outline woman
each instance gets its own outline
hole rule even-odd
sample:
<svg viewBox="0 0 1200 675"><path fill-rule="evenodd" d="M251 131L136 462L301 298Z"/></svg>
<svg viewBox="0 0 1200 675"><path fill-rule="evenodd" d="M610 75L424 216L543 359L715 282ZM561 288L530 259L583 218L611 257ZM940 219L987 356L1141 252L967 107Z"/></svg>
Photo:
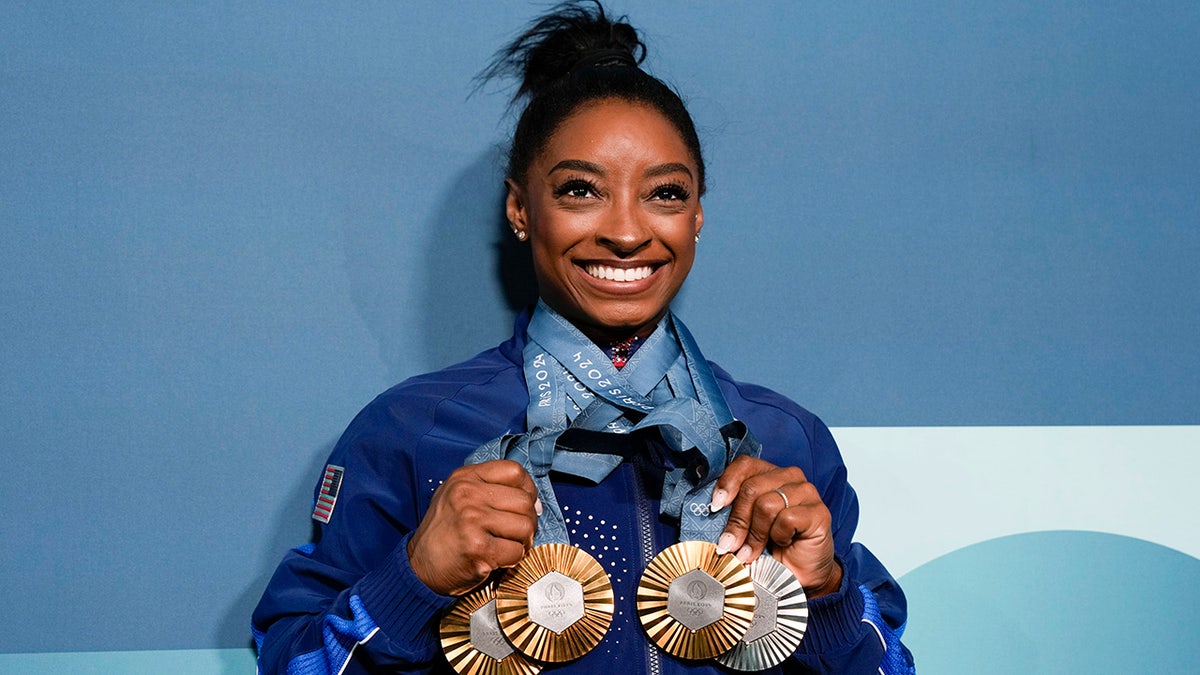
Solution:
<svg viewBox="0 0 1200 675"><path fill-rule="evenodd" d="M337 444L317 491L318 541L287 554L253 616L262 672L451 672L439 636L441 619L458 598L493 592L487 582L532 556L533 545L559 541L590 553L612 587L606 629L591 650L552 667L563 672L592 672L619 665L640 672L720 672L710 654L664 650L642 626L647 611L635 602L644 570L677 541L706 541L745 564L767 553L799 580L808 596L808 634L770 669L778 672L911 673L911 658L898 640L906 614L903 594L880 563L852 539L858 506L833 439L819 419L775 392L738 382L705 360L669 308L691 268L703 225L704 164L694 124L676 93L638 67L645 51L631 25L608 20L600 6L564 5L542 19L504 51L489 75L520 71L529 101L516 127L510 157L506 211L515 238L530 245L541 302L518 318L512 339L457 366L406 381L380 396L360 413ZM703 583L686 591L696 600L706 593Z"/></svg>

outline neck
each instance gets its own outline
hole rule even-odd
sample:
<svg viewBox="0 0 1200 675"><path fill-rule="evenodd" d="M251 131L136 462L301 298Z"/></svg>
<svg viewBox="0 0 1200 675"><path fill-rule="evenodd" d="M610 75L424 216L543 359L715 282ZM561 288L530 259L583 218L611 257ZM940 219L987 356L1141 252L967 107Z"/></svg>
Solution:
<svg viewBox="0 0 1200 675"><path fill-rule="evenodd" d="M665 308L660 315L643 324L622 326L618 325L608 325L590 322L563 312L552 306L542 298L539 303L570 323L587 338L598 346L605 347L614 343L636 337L644 341L652 335L669 311Z"/></svg>
<svg viewBox="0 0 1200 675"><path fill-rule="evenodd" d="M644 341L656 330L666 315L666 312L646 324L635 326L614 326L585 323L559 313L594 343L602 347L625 340L636 338Z"/></svg>
<svg viewBox="0 0 1200 675"><path fill-rule="evenodd" d="M606 347L613 344L635 338L639 340L645 340L652 334L657 327L657 323L652 325L633 330L610 329L596 330L576 325L579 330L594 343L602 347Z"/></svg>

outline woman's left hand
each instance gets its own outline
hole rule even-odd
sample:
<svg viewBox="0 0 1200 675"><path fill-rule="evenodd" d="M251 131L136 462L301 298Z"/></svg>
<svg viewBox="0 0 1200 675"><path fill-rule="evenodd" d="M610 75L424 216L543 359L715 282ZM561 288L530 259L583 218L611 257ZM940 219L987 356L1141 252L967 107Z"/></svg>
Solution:
<svg viewBox="0 0 1200 675"><path fill-rule="evenodd" d="M733 461L718 480L711 504L716 511L730 504L731 511L725 531L718 541L718 552L732 552L745 563L755 560L769 544L772 556L787 566L798 578L810 599L837 591L841 583L842 570L835 558L830 512L821 499L815 486L807 480L802 470L796 467L778 467L762 459L740 456Z"/></svg>

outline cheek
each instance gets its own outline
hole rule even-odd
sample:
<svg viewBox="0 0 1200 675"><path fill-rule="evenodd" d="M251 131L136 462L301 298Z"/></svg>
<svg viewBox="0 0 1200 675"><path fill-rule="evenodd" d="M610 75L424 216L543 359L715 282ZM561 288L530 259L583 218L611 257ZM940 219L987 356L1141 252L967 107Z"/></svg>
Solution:
<svg viewBox="0 0 1200 675"><path fill-rule="evenodd" d="M679 283L681 285L688 275L689 275L695 259L695 248L690 248L684 253L682 251L677 260Z"/></svg>
<svg viewBox="0 0 1200 675"><path fill-rule="evenodd" d="M594 229L591 216L555 212L551 214L540 214L539 218L530 221L530 239L535 265L547 268L547 273L551 269L565 269L571 266L570 258L580 245L588 240Z"/></svg>
<svg viewBox="0 0 1200 675"><path fill-rule="evenodd" d="M685 259L689 261L694 259L697 250L696 233L692 220L690 219L685 223L672 231L671 239L675 253L680 260Z"/></svg>
<svg viewBox="0 0 1200 675"><path fill-rule="evenodd" d="M543 221L536 227L531 229L530 238L535 262L542 264L552 264L557 260L562 259L565 253L571 246L568 234L564 229L552 222Z"/></svg>
<svg viewBox="0 0 1200 675"><path fill-rule="evenodd" d="M531 236L532 250L532 259L535 277L541 290L553 293L553 289L564 287L569 283L569 276L572 272L572 264L566 252L566 244L552 235L541 233L537 236Z"/></svg>

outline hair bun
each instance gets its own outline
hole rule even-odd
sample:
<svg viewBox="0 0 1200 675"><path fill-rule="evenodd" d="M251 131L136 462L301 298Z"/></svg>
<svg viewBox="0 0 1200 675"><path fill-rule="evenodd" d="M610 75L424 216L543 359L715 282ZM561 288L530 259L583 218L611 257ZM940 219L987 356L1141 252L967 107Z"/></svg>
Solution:
<svg viewBox="0 0 1200 675"><path fill-rule="evenodd" d="M516 124L509 152L508 177L520 182L526 180L528 170L537 155L563 122L581 106L591 101L613 99L634 105L645 105L655 110L674 126L696 165L698 194L705 193L705 175L702 151L694 123L678 93L665 83L642 70L639 65L645 58L646 50L635 29L622 17L610 20L599 0L571 0L556 6L547 14L532 22L528 28L505 47L498 51L491 64L478 78L481 82L501 76L517 78L521 84L513 98L513 104L526 97L525 105Z"/></svg>
<svg viewBox="0 0 1200 675"><path fill-rule="evenodd" d="M518 37L498 52L492 64L483 74L484 79L502 76L513 76L521 80L521 84L513 99L526 95L535 96L550 84L572 72L591 67L625 66L636 67L645 59L645 47L634 28L622 17L611 21L598 0L584 2L573 0L556 5L549 13L537 19Z"/></svg>

